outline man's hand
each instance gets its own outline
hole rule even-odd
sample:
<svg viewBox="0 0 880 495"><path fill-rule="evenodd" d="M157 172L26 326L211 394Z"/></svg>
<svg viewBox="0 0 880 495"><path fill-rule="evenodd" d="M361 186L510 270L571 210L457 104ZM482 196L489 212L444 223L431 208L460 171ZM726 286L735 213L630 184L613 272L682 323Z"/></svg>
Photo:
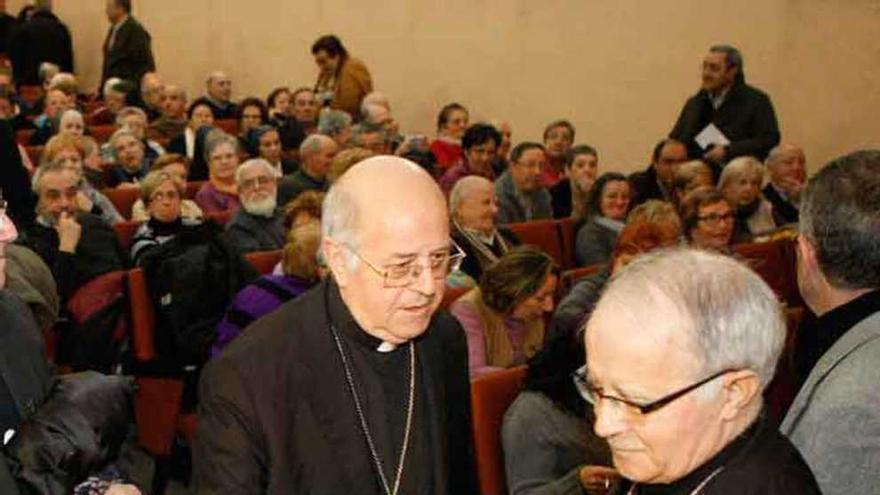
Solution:
<svg viewBox="0 0 880 495"><path fill-rule="evenodd" d="M581 467L578 473L580 484L588 494L608 494L611 486L619 477L617 471L609 467L593 465L586 465Z"/></svg>
<svg viewBox="0 0 880 495"><path fill-rule="evenodd" d="M717 145L710 147L710 150L703 155L703 159L709 162L719 163L723 163L726 157L726 149L724 146Z"/></svg>
<svg viewBox="0 0 880 495"><path fill-rule="evenodd" d="M72 215L66 212L62 212L57 224L55 228L58 233L59 239L59 251L74 254L81 236L81 226Z"/></svg>

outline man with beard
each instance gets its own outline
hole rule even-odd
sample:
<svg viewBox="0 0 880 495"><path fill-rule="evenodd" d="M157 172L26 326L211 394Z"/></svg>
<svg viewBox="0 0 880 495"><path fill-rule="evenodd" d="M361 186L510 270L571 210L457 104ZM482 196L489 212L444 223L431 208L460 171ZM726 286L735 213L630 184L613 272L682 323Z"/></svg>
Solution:
<svg viewBox="0 0 880 495"><path fill-rule="evenodd" d="M360 162L336 181L324 200L322 223L322 252L332 275L312 290L255 322L204 369L200 390L199 431L193 452L195 492L202 495L314 493L318 494L477 493L471 438L471 413L465 336L460 325L445 312L434 315L442 299L445 278L462 257L450 239L445 200L434 179L416 164L397 157L381 156Z"/></svg>
<svg viewBox="0 0 880 495"><path fill-rule="evenodd" d="M242 254L251 252L281 249L285 242L285 233L283 223L283 216L277 206L277 177L274 169L268 161L259 158L246 161L236 170L236 180L241 206L227 226L227 236Z"/></svg>

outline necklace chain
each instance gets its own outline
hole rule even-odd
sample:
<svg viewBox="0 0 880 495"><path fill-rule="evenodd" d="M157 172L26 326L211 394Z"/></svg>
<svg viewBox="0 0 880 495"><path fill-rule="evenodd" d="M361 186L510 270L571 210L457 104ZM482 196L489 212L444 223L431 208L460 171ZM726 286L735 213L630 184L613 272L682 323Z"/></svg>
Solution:
<svg viewBox="0 0 880 495"><path fill-rule="evenodd" d="M354 402L360 425L384 489L386 495L397 495L403 471L411 429L414 406L415 358L415 350L413 342L409 342L409 393L406 423L393 489L389 486L382 463L376 448L365 417L355 385L351 368L345 353L340 339L333 325L331 323L329 327L332 334L338 351L341 357L347 383Z"/></svg>

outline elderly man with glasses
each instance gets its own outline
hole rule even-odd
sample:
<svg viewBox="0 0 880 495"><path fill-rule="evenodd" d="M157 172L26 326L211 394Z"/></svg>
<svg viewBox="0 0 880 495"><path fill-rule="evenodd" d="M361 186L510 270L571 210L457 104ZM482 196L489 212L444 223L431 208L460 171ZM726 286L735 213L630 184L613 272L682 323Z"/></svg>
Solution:
<svg viewBox="0 0 880 495"><path fill-rule="evenodd" d="M277 180L276 169L267 161L261 158L247 160L236 170L235 175L241 205L225 229L229 238L242 254L258 251L267 251L280 249L284 246L286 234L284 227L283 215L277 205Z"/></svg>
<svg viewBox="0 0 880 495"><path fill-rule="evenodd" d="M435 314L444 293L444 279L462 256L450 239L444 197L433 179L419 166L402 158L383 156L359 162L335 183L324 200L322 223L322 252L332 276L299 298L253 324L205 369L201 384L198 440L194 448L194 475L197 494L233 494L350 493L377 494L416 493L457 494L477 493L473 457L466 340L462 329L447 313Z"/></svg>
<svg viewBox="0 0 880 495"><path fill-rule="evenodd" d="M643 255L618 273L604 293L586 327L587 371L575 377L587 399L593 403L596 417L594 431L609 442L615 467L623 478L611 491L618 494L820 494L810 469L789 440L782 436L763 411L762 391L771 380L785 339L785 327L778 302L769 288L754 272L728 257L704 251L680 249Z"/></svg>

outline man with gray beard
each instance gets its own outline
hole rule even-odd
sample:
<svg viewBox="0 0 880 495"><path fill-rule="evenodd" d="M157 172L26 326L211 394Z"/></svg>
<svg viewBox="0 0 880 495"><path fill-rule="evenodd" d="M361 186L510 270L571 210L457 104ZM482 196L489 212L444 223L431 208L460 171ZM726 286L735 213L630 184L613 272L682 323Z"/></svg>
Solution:
<svg viewBox="0 0 880 495"><path fill-rule="evenodd" d="M264 159L253 159L245 162L235 171L241 206L227 226L227 235L229 240L243 254L251 252L281 249L284 245L285 235L282 216L277 206L277 180L272 165Z"/></svg>

